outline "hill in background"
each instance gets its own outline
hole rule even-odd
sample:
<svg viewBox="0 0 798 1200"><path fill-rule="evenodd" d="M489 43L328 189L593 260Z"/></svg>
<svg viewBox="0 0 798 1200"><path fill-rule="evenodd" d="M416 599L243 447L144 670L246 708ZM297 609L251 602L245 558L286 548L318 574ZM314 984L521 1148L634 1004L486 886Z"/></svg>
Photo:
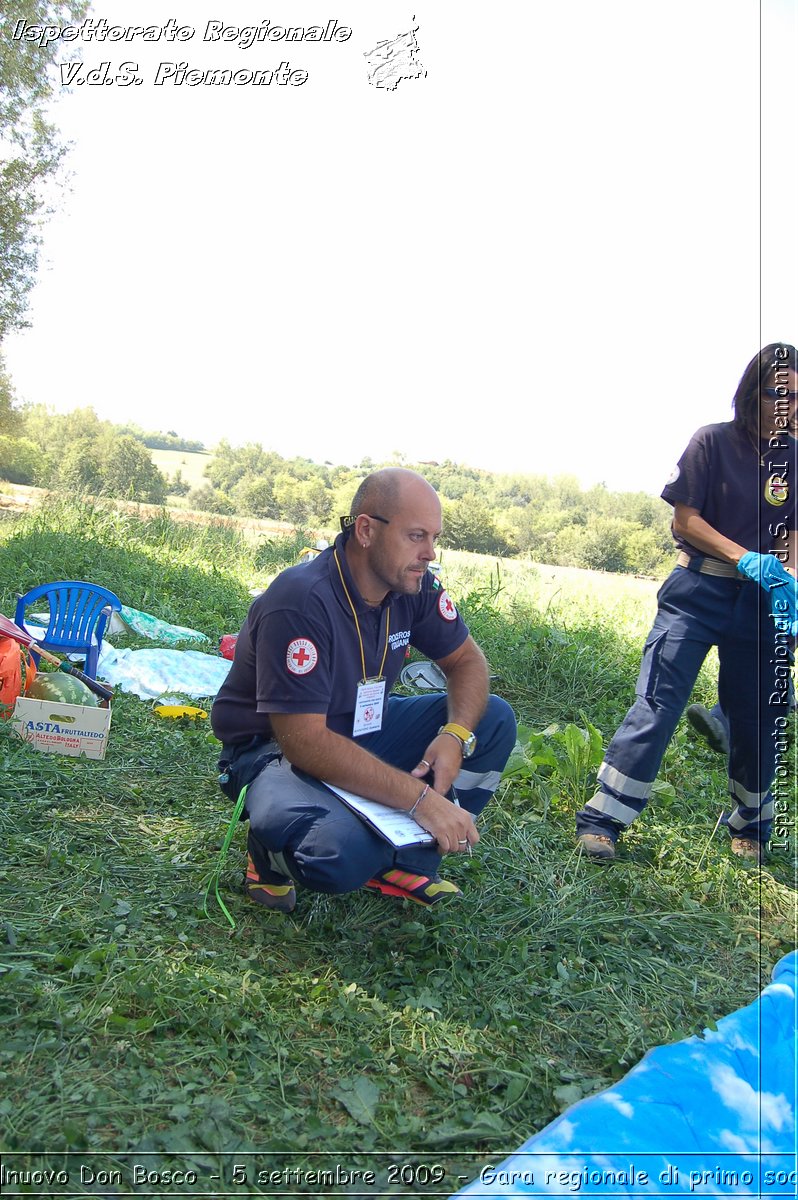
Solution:
<svg viewBox="0 0 798 1200"><path fill-rule="evenodd" d="M0 479L56 491L177 507L209 514L287 523L295 528L328 536L337 529L339 515L348 512L357 487L369 472L384 465L416 466L439 492L444 510L441 546L497 556L522 556L559 566L649 575L660 575L672 553L669 506L647 493L613 493L602 484L584 490L575 476L501 475L451 462L415 464L397 456L388 464L365 459L356 465L319 464L304 458L287 459L255 442L235 447L223 439L213 451L173 431L159 433L100 420L91 408L56 415L43 405L10 410L0 432Z"/></svg>

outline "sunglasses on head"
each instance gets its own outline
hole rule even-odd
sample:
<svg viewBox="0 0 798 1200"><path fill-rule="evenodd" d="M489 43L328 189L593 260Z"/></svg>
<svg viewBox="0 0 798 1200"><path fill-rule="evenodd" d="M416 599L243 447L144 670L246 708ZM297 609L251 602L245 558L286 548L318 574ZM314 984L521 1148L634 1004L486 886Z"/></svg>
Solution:
<svg viewBox="0 0 798 1200"><path fill-rule="evenodd" d="M340 517L340 522L341 530L345 531L354 525L358 517L349 515ZM375 514L365 514L372 520L374 520L386 524L390 524L390 520Z"/></svg>

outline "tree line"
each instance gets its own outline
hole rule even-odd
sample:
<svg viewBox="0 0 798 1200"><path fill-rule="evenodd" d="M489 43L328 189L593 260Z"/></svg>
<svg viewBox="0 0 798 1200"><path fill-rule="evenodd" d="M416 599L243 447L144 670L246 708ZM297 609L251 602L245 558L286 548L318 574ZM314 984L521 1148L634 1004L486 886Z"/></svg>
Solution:
<svg viewBox="0 0 798 1200"><path fill-rule="evenodd" d="M355 466L315 463L303 458L286 459L256 442L237 447L222 439L205 469L205 483L192 489L179 470L169 479L152 462L150 447L204 451L202 443L182 438L174 431L162 434L100 420L91 408L56 415L41 404L16 408L0 362L0 478L78 494L100 495L163 504L169 499L200 511L288 522L301 529L329 535L336 529L339 515L347 513L356 488L366 474L382 465L405 465L418 468L440 493L444 520L442 546L501 556L520 555L551 564L639 574L659 574L672 553L669 506L647 493L612 493L602 484L583 490L576 477L493 473L455 463L412 463L398 457L386 464L364 459Z"/></svg>
<svg viewBox="0 0 798 1200"><path fill-rule="evenodd" d="M0 477L13 483L28 484L76 494L97 495L163 504L167 495L167 480L153 463L150 451L139 435L99 418L90 407L65 414L55 414L42 404L17 409L2 399L3 393L8 397L9 387L0 362Z"/></svg>
<svg viewBox="0 0 798 1200"><path fill-rule="evenodd" d="M413 463L395 458L391 464L378 464L367 458L355 467L316 464L305 459L286 460L256 443L237 448L222 440L206 473L208 482L193 502L217 512L237 512L256 517L281 519L306 528L335 528L338 516L347 512L356 488L366 473L382 465L407 465L419 470L439 492L443 508L442 546L501 556L523 555L554 564L642 574L658 573L672 553L670 509L663 501L645 493L614 493L601 484L584 490L576 477L494 473L453 463Z"/></svg>
<svg viewBox="0 0 798 1200"><path fill-rule="evenodd" d="M205 471L206 483L192 490L179 470L170 481L153 464L150 449L203 450L203 444L182 438L174 431L152 433L100 420L90 407L59 416L42 406L18 407L0 356L0 479L79 494L102 495L162 504L171 496L201 510L287 521L301 528L332 532L364 475L379 465L366 458L354 468L285 458L256 444L236 448L223 441ZM576 478L494 474L447 462L415 464L438 490L444 507L444 546L498 555L525 555L550 563L638 573L658 573L671 553L668 507L644 493L612 493L601 485L584 491ZM26 324L30 292L36 276L42 225L67 150L49 115L63 52L57 42L10 38L11 16L0 13L0 278L0 340ZM87 0L16 0L14 17L39 26L77 25L88 9Z"/></svg>

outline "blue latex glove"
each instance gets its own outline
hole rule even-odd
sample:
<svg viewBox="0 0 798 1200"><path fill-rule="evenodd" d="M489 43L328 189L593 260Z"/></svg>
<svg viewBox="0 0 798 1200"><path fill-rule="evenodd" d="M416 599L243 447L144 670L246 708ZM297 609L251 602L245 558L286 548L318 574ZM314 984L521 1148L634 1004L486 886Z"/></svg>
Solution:
<svg viewBox="0 0 798 1200"><path fill-rule="evenodd" d="M788 627L791 635L795 637L798 632L798 581L788 573L782 564L774 555L748 552L742 556L737 565L737 569L741 574L757 583L769 594L770 600L771 614L782 630Z"/></svg>
<svg viewBox="0 0 798 1200"><path fill-rule="evenodd" d="M770 591L773 587L784 586L795 582L778 559L773 554L761 554L751 551L743 555L737 564L737 568L740 573L757 583L765 590Z"/></svg>

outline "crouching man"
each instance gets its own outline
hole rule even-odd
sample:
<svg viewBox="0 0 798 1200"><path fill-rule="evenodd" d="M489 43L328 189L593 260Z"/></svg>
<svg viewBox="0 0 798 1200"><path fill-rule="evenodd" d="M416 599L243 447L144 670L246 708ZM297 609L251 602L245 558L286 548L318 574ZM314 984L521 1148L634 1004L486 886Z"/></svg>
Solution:
<svg viewBox="0 0 798 1200"><path fill-rule="evenodd" d="M249 821L246 891L253 902L287 913L296 905L296 884L317 892L342 893L364 888L430 905L460 890L437 874L443 854L469 853L480 838L474 821L492 796L516 739L516 719L507 702L489 694L487 663L446 592L429 569L441 527L441 507L435 490L417 473L399 468L378 471L365 479L358 490L344 532L312 562L287 569L253 602L237 642L233 666L212 707L213 733L223 744L220 782L232 799L247 785L245 814ZM435 838L432 844L395 848L356 816L322 781L408 813ZM447 678L447 692L411 697L389 696L411 644L439 665Z"/></svg>

